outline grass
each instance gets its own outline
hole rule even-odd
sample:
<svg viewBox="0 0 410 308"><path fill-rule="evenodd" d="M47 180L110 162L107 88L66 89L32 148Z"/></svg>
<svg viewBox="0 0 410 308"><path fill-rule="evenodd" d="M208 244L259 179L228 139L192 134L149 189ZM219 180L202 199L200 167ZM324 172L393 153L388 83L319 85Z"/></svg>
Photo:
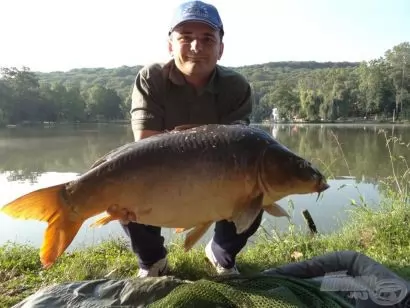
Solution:
<svg viewBox="0 0 410 308"><path fill-rule="evenodd" d="M395 158L390 154L393 169L392 176L380 184L384 187L382 201L377 209L368 207L363 197L353 201L349 220L342 228L329 234L317 234L313 236L309 233L290 224L288 232L280 234L274 230L259 229L255 242L240 253L237 260L239 269L245 273L253 272L299 260L303 260L329 252L341 250L354 250L366 254L406 279L410 279L410 231L408 227L410 220L408 191L410 179L410 168L399 172L395 169ZM10 307L42 287L55 283L103 278L122 278L134 276L138 271L136 259L123 239L112 239L95 246L64 254L52 268L43 270L39 261L38 250L32 246L14 243L8 243L0 247L0 303L0 307ZM194 280L215 275L212 269L204 260L204 246L198 245L186 254L182 248L182 241L175 241L168 246L170 266L173 274L181 278ZM386 143L390 153L393 146L409 146L394 138L388 138L385 133Z"/></svg>

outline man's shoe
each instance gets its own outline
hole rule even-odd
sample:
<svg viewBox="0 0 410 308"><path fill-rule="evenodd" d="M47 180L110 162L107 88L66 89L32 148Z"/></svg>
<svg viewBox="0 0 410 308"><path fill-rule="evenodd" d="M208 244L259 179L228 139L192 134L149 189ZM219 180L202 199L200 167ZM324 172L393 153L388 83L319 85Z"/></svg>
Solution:
<svg viewBox="0 0 410 308"><path fill-rule="evenodd" d="M137 277L141 278L150 277L157 277L162 276L167 274L168 270L168 265L167 258L163 258L158 261L152 265L149 269L144 269L140 268Z"/></svg>
<svg viewBox="0 0 410 308"><path fill-rule="evenodd" d="M219 276L239 275L240 273L237 268L236 265L231 268L225 268L220 265L217 261L211 248L212 240L206 245L205 249L205 253L208 260L213 266Z"/></svg>

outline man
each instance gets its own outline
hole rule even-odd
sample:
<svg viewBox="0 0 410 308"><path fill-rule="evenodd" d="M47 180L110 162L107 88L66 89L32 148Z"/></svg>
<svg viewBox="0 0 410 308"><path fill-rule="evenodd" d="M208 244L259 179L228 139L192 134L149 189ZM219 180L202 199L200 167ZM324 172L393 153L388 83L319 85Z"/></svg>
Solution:
<svg viewBox="0 0 410 308"><path fill-rule="evenodd" d="M218 65L217 61L222 57L224 46L223 41L224 29L217 9L213 6L200 1L194 1L181 4L176 10L169 31L168 49L173 59L164 65L156 63L145 67L137 73L132 96L132 128L136 141L185 124L202 124L217 123L230 124L236 122L249 123L249 116L252 110L251 87L244 77L233 71ZM159 227L124 222L122 226L130 238L133 250L139 258L139 277L164 275L168 269L166 256L167 252L163 244L164 240ZM239 274L234 261L236 256L245 245L249 237L255 233L261 222L262 210L253 225L243 234L237 235L234 224L227 221L220 221L215 224L215 235L206 247L205 254L219 275Z"/></svg>

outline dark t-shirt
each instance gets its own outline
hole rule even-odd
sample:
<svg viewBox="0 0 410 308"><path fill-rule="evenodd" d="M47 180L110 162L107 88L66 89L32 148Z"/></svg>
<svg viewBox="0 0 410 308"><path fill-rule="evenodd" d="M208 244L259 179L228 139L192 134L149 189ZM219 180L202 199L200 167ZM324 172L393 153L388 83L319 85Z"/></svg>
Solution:
<svg viewBox="0 0 410 308"><path fill-rule="evenodd" d="M134 85L132 96L131 116L133 130L154 130L158 131L171 130L180 125L189 124L211 124L218 123L227 124L235 122L243 122L249 125L249 117L252 110L252 95L250 85L242 75L230 69L217 65L209 82L204 88L198 91L185 82L183 75L176 67L173 60L166 63L155 63L144 67L138 73Z"/></svg>

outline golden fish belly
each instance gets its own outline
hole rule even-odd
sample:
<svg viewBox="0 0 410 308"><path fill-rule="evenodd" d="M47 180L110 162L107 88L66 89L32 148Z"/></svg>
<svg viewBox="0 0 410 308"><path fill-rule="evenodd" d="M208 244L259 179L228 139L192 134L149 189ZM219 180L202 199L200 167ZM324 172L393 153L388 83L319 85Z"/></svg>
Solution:
<svg viewBox="0 0 410 308"><path fill-rule="evenodd" d="M256 176L252 169L244 170L240 168L227 170L216 169L210 164L198 164L176 169L171 166L164 165L151 168L144 168L138 172L130 172L124 177L128 180L105 186L105 191L100 191L100 196L104 196L107 202L106 207L116 204L121 208L125 208L129 211L135 213L139 223L174 228L189 228L205 222L229 219L238 208L247 205L255 194L256 189Z"/></svg>

